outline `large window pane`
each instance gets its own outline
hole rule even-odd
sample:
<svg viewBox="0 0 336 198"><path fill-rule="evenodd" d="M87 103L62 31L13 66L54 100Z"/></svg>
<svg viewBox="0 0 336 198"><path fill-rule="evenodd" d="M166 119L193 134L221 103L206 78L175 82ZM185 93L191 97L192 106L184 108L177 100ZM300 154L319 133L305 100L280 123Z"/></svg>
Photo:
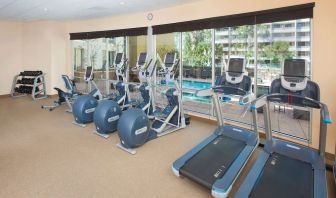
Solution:
<svg viewBox="0 0 336 198"><path fill-rule="evenodd" d="M73 59L74 79L75 82L77 87L77 90L84 93L89 91L86 83L83 78L85 69L88 64L89 66L88 51L88 44L87 40L74 40L72 41L73 53Z"/></svg>
<svg viewBox="0 0 336 198"><path fill-rule="evenodd" d="M236 57L245 58L246 66L246 70L249 76L254 80L254 26L241 26L224 28L216 29L215 32L215 77L222 75L225 70L225 66L228 62L229 58ZM235 104L229 103L223 103L222 106L223 117L227 120L241 123L250 125L252 120L251 113L248 105L244 106L240 106Z"/></svg>
<svg viewBox="0 0 336 198"><path fill-rule="evenodd" d="M107 94L106 84L108 83L106 79L107 64L106 45L106 38L98 38L100 39L95 39L87 40L88 44L88 62L89 62L88 66L92 66L94 69L94 80L102 94L105 95ZM94 89L94 87L90 87L90 89Z"/></svg>
<svg viewBox="0 0 336 198"><path fill-rule="evenodd" d="M129 71L128 69L129 75L129 82L139 82L138 75L138 71L132 71L132 68L136 66L138 57L140 53L145 52L147 52L147 36L130 36L132 37L128 37L128 63ZM136 89L136 86L130 85L129 86L130 99L139 99L141 98L139 90Z"/></svg>
<svg viewBox="0 0 336 198"><path fill-rule="evenodd" d="M180 33L170 33L168 34L160 34L156 36L156 55L159 56L162 61L164 61L165 54L169 53L173 53L173 52L177 54L177 58L179 59L179 57L180 51L179 53L180 45ZM165 105L166 105L166 97L163 92L165 88L163 87L156 87L155 90L155 99L156 105L161 106L161 107ZM159 70L160 64L157 64L158 68Z"/></svg>
<svg viewBox="0 0 336 198"><path fill-rule="evenodd" d="M308 64L308 70L310 71L311 54L310 19L302 19L300 20L296 20L262 24L258 29L258 63L257 76L258 92L257 96L267 93L271 83L274 79L279 78L281 73L281 68L283 60L287 58L302 58L307 60ZM272 130L283 133L292 135L304 139L310 139L310 111L300 110L294 107L288 105L274 104L270 104L271 112Z"/></svg>
<svg viewBox="0 0 336 198"><path fill-rule="evenodd" d="M116 37L114 38L107 38L107 58L108 62L107 73L107 79L110 80L114 80L118 79L116 77L115 71L113 68L114 61L115 57L118 52L122 52L122 53L126 54L126 47L125 49L126 43L126 38L124 37ZM111 84L109 83L105 86L107 86L108 93L111 93L111 88L115 88L110 86Z"/></svg>
<svg viewBox="0 0 336 198"><path fill-rule="evenodd" d="M212 31L208 29L206 30L194 31L182 33L182 44L183 81L182 85L183 93L184 108L189 111L210 115L212 113L211 108L211 97L201 97L196 95L195 91L211 87L212 81Z"/></svg>
<svg viewBox="0 0 336 198"><path fill-rule="evenodd" d="M138 57L140 53L145 52L147 52L147 36L131 36L133 37L128 37L128 51L129 77L129 81L132 82L139 82L138 75L138 73L132 71L132 68L136 66Z"/></svg>

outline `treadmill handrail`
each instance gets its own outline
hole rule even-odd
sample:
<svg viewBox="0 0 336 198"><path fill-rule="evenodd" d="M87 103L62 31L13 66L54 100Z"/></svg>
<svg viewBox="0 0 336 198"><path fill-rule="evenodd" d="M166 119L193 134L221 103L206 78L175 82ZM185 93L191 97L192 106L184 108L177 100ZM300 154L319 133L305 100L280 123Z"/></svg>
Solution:
<svg viewBox="0 0 336 198"><path fill-rule="evenodd" d="M215 86L211 88L215 91L218 90L219 90L223 88L229 88L235 90L240 91L244 93L244 95L246 95L249 93L247 91L243 89L238 87L234 87L225 85L221 85L219 86Z"/></svg>
<svg viewBox="0 0 336 198"><path fill-rule="evenodd" d="M219 92L220 93L222 93L224 97L228 97L237 96L239 97L239 103L240 105L244 105L250 102L248 99L247 101L245 100L249 98L250 94L250 92L248 92L241 88L228 86L224 85L219 85L221 86L214 86L210 88L200 89L201 90L196 90L195 94L198 95L198 93L207 90L213 90L213 94L207 95L209 96L213 96L214 94L215 93L219 93L216 90L218 90L224 88L229 88L231 89L240 91L244 93L243 95L230 94L226 94L222 92Z"/></svg>
<svg viewBox="0 0 336 198"><path fill-rule="evenodd" d="M321 109L321 119L322 117L324 123L326 124L330 124L333 122L332 121L327 105L319 101L315 100L311 98L306 97L297 95L284 94L278 93L274 93L272 94L264 95L252 101L251 105L251 109L256 109L261 107L265 105L267 101L268 101L271 99L278 99L281 97L290 97L293 99L302 99L304 104L305 104L309 107L317 109ZM288 101L287 104L290 104Z"/></svg>

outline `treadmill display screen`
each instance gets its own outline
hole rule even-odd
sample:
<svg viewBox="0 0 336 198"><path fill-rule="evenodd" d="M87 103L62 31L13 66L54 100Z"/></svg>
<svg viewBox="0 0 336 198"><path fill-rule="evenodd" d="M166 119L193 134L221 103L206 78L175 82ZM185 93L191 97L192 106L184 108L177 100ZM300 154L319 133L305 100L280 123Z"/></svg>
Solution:
<svg viewBox="0 0 336 198"><path fill-rule="evenodd" d="M305 77L305 70L306 66L305 64L305 60L301 59L286 59L284 62L284 76L295 77Z"/></svg>
<svg viewBox="0 0 336 198"><path fill-rule="evenodd" d="M245 59L239 58L231 58L229 61L228 72L242 73L243 72L244 60Z"/></svg>
<svg viewBox="0 0 336 198"><path fill-rule="evenodd" d="M88 78L90 78L92 71L92 67L90 66L89 65L86 69L85 77Z"/></svg>

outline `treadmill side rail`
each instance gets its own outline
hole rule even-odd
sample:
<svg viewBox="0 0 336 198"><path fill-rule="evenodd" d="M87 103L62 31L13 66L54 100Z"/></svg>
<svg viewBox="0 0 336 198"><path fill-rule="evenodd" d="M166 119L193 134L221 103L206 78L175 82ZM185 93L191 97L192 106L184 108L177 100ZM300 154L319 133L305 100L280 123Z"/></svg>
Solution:
<svg viewBox="0 0 336 198"><path fill-rule="evenodd" d="M325 180L326 182L326 174L325 170L320 170L314 169L314 197L321 198L327 198L328 196L327 192L328 192L327 186Z"/></svg>

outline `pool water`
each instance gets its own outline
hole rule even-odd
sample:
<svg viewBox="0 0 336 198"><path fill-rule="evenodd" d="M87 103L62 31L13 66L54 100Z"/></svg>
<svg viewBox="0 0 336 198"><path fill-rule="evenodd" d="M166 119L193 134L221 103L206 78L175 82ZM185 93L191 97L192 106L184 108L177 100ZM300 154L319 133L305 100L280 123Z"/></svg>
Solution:
<svg viewBox="0 0 336 198"><path fill-rule="evenodd" d="M211 87L211 83L209 82L192 81L190 80L183 80L182 83L183 88L194 89L206 89Z"/></svg>
<svg viewBox="0 0 336 198"><path fill-rule="evenodd" d="M203 82L187 80L183 80L182 83L182 87L188 89L196 89L194 90L206 89L211 88L211 83L209 82ZM211 102L211 97L209 96L197 96L196 94L192 93L183 92L183 99L191 100L197 102L205 103L210 104Z"/></svg>

